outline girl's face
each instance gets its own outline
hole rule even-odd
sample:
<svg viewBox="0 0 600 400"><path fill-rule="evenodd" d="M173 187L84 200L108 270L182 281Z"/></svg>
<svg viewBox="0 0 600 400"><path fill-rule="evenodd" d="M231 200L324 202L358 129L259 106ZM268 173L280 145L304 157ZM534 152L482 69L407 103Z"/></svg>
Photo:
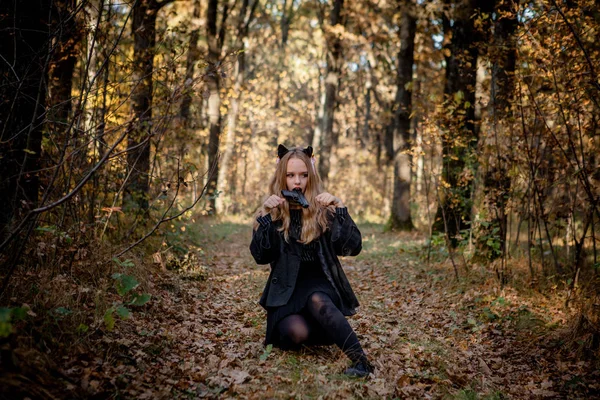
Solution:
<svg viewBox="0 0 600 400"><path fill-rule="evenodd" d="M304 162L300 159L296 158L290 158L287 164L286 181L288 190L293 190L299 187L304 194L308 181L308 171L307 167Z"/></svg>

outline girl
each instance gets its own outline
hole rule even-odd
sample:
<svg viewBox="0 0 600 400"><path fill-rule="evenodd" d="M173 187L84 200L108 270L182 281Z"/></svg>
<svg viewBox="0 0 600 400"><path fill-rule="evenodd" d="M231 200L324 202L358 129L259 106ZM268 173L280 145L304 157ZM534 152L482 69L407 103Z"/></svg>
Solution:
<svg viewBox="0 0 600 400"><path fill-rule="evenodd" d="M337 256L357 255L361 250L361 234L340 199L322 190L321 181L315 169L312 147L288 149L279 144L277 166L269 188L271 193L257 214L250 249L257 264L271 264L271 272L259 303L267 310L267 324L265 344L272 344L284 350L297 349L300 345L335 344L351 359L352 365L345 371L346 375L363 377L369 375L373 370L354 332L345 317L356 313L355 309L359 304L343 271ZM310 206L304 209L288 202L280 196L282 190L301 190Z"/></svg>

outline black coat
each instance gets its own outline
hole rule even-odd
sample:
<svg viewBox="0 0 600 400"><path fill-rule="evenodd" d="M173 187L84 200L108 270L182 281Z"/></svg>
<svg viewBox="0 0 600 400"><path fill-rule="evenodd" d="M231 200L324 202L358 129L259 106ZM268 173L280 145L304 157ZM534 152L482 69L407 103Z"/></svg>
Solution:
<svg viewBox="0 0 600 400"><path fill-rule="evenodd" d="M300 244L291 238L289 243L284 240L283 232L278 231L282 224L282 220L272 221L269 213L265 217L258 217L259 227L253 233L250 250L257 264L271 264L271 272L259 302L264 308L281 306L287 304L294 290L301 262L300 253ZM345 315L351 315L356 313L355 308L360 305L342 268L337 256L354 256L360 253L362 246L362 240L360 232L356 225L349 215L346 208L337 208L335 213L331 216L328 230L317 239L317 251L318 259L327 278L338 294L342 304L340 311Z"/></svg>

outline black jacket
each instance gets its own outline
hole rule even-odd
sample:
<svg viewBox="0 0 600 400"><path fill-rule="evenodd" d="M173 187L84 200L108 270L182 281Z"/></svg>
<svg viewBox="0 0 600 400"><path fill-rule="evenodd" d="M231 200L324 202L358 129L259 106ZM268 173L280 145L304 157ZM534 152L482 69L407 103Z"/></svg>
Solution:
<svg viewBox="0 0 600 400"><path fill-rule="evenodd" d="M300 244L291 238L289 243L284 240L283 233L278 231L282 224L282 220L272 221L269 213L265 217L258 217L259 227L253 233L250 250L257 264L271 264L271 272L259 302L264 308L281 306L287 304L294 290L301 262L300 253ZM331 216L328 230L317 239L317 252L318 258L327 278L337 292L342 304L341 310L344 315L351 315L356 313L355 308L359 306L358 301L342 268L337 256L354 256L360 253L362 246L362 240L360 232L348 213L346 208L337 208L335 214Z"/></svg>

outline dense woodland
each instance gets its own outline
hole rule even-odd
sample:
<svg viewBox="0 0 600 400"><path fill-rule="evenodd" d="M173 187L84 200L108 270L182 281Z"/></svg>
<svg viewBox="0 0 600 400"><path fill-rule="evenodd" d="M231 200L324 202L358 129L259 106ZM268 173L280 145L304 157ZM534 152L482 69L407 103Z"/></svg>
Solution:
<svg viewBox="0 0 600 400"><path fill-rule="evenodd" d="M31 345L44 335L37 331L45 309L54 312L51 328L60 338L108 333L136 307L145 307L151 291L143 277L159 264L166 275L169 264L198 263L210 250L204 242L182 239L187 227L227 220L249 221L263 200L274 169L277 144L315 147L317 167L327 190L341 197L358 223L380 224L387 235L406 231L426 237L421 252L424 263L447 262L449 280L459 281L480 269L499 291L519 284L545 295L558 295L568 316L563 324L578 357L598 357L600 342L600 85L600 2L596 0L354 0L1 0L0 5L0 293L0 342L6 352L24 343L17 338L28 337ZM74 305L109 295L132 296L128 307L102 302L87 310ZM58 297L70 284L87 288L67 308ZM61 347L49 340L47 349ZM54 283L58 275L69 283ZM57 311L65 325L57 324Z"/></svg>

